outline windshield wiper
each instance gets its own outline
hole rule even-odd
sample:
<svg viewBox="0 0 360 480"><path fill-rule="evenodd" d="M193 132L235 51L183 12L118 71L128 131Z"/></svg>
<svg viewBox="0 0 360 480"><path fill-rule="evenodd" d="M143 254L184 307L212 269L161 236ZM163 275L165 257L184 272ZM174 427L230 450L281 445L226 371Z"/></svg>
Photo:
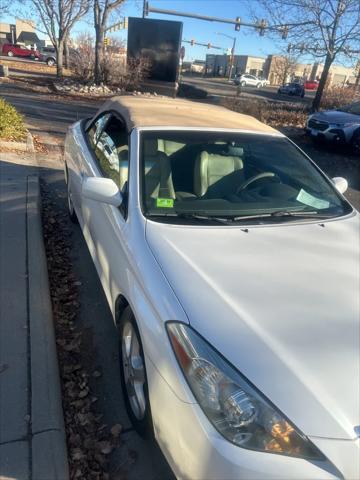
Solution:
<svg viewBox="0 0 360 480"><path fill-rule="evenodd" d="M231 218L222 218L214 216L209 215L205 215L194 213L173 212L175 213L164 213L160 214L149 213L148 216L151 217L179 218L183 219L187 219L191 220L192 219L200 221L205 221L207 222L212 221L217 223L226 224L226 225L232 222L234 220Z"/></svg>
<svg viewBox="0 0 360 480"><path fill-rule="evenodd" d="M248 215L233 217L232 218L233 221L248 220L258 219L265 218L273 218L296 217L301 217L321 219L327 218L331 218L333 215L328 215L320 214L316 211L278 211L274 212L252 215Z"/></svg>
<svg viewBox="0 0 360 480"><path fill-rule="evenodd" d="M177 217L185 219L195 219L201 221L214 221L218 223L224 224L228 224L232 222L234 220L230 217L231 218L224 218L215 216L198 214L199 213L187 213L177 212Z"/></svg>

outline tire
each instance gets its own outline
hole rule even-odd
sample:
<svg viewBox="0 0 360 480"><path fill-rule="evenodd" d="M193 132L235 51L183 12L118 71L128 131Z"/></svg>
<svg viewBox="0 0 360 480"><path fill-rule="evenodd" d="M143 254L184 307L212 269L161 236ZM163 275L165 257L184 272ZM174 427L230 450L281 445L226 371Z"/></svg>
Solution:
<svg viewBox="0 0 360 480"><path fill-rule="evenodd" d="M74 208L72 200L72 196L70 188L70 183L67 168L66 166L65 171L66 176L67 192L67 198L68 214L71 221L75 224L79 223L78 222L77 216Z"/></svg>
<svg viewBox="0 0 360 480"><path fill-rule="evenodd" d="M10 49L7 53L8 58L9 57L13 57L14 55L14 54Z"/></svg>
<svg viewBox="0 0 360 480"><path fill-rule="evenodd" d="M53 59L47 59L47 60L46 62L49 67L51 67L55 65L55 60Z"/></svg>
<svg viewBox="0 0 360 480"><path fill-rule="evenodd" d="M130 307L126 307L119 321L119 352L121 383L126 409L133 426L139 435L149 438L153 436L153 428L149 398L147 377L142 343L136 321Z"/></svg>
<svg viewBox="0 0 360 480"><path fill-rule="evenodd" d="M257 87L258 89L262 87L262 85L263 84L259 83L256 85L256 89Z"/></svg>
<svg viewBox="0 0 360 480"><path fill-rule="evenodd" d="M351 146L354 152L355 153L360 155L360 130L359 132L355 132L351 140Z"/></svg>

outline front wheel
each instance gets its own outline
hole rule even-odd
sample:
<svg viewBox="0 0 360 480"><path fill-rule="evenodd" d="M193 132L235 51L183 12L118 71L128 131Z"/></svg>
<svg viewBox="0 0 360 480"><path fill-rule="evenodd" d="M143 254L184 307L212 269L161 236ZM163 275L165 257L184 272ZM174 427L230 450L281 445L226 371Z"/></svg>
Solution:
<svg viewBox="0 0 360 480"><path fill-rule="evenodd" d="M15 54L11 51L8 51L7 54L8 57L13 57L14 55Z"/></svg>
<svg viewBox="0 0 360 480"><path fill-rule="evenodd" d="M245 85L246 87L246 83L247 82L244 81L240 82L240 86L244 87Z"/></svg>
<svg viewBox="0 0 360 480"><path fill-rule="evenodd" d="M256 88L259 88L257 89L261 88L262 84L260 83L259 82L256 86Z"/></svg>
<svg viewBox="0 0 360 480"><path fill-rule="evenodd" d="M76 214L73 203L72 197L72 193L70 187L70 183L67 168L67 166L65 172L66 177L67 191L67 198L68 214L70 218L70 219L74 224L78 223L77 215Z"/></svg>
<svg viewBox="0 0 360 480"><path fill-rule="evenodd" d="M121 317L119 324L119 331L120 335L119 344L120 370L122 387L126 408L134 429L143 437L152 436L153 430L149 398L148 387L143 348L135 318L130 308L131 307L127 307Z"/></svg>
<svg viewBox="0 0 360 480"><path fill-rule="evenodd" d="M54 66L55 62L53 59L48 59L46 62L49 67L50 67Z"/></svg>

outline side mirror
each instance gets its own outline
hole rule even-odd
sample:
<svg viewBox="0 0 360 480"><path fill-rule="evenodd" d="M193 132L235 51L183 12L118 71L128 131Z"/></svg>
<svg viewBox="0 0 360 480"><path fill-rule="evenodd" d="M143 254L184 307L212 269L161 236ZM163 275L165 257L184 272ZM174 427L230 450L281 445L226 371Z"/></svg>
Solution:
<svg viewBox="0 0 360 480"><path fill-rule="evenodd" d="M339 192L343 194L348 188L348 183L346 179L342 177L333 177L332 180L336 188Z"/></svg>
<svg viewBox="0 0 360 480"><path fill-rule="evenodd" d="M88 199L112 205L118 207L121 205L123 198L121 193L118 187L114 181L108 178L94 177L85 178L82 184L82 196Z"/></svg>

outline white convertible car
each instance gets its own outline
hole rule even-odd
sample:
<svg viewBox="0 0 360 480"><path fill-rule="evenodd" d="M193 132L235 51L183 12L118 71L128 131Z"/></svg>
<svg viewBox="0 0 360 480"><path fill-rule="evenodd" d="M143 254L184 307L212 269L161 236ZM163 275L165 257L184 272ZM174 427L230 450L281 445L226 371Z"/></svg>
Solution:
<svg viewBox="0 0 360 480"><path fill-rule="evenodd" d="M69 128L65 146L65 167L70 215L81 227L119 331L122 382L128 412L138 433L153 433L177 478L203 479L360 479L360 443L359 366L359 215L342 195L348 184L343 178L328 179L296 145L277 131L252 118L214 106L180 100L123 96L109 100L92 119L80 121Z"/></svg>

